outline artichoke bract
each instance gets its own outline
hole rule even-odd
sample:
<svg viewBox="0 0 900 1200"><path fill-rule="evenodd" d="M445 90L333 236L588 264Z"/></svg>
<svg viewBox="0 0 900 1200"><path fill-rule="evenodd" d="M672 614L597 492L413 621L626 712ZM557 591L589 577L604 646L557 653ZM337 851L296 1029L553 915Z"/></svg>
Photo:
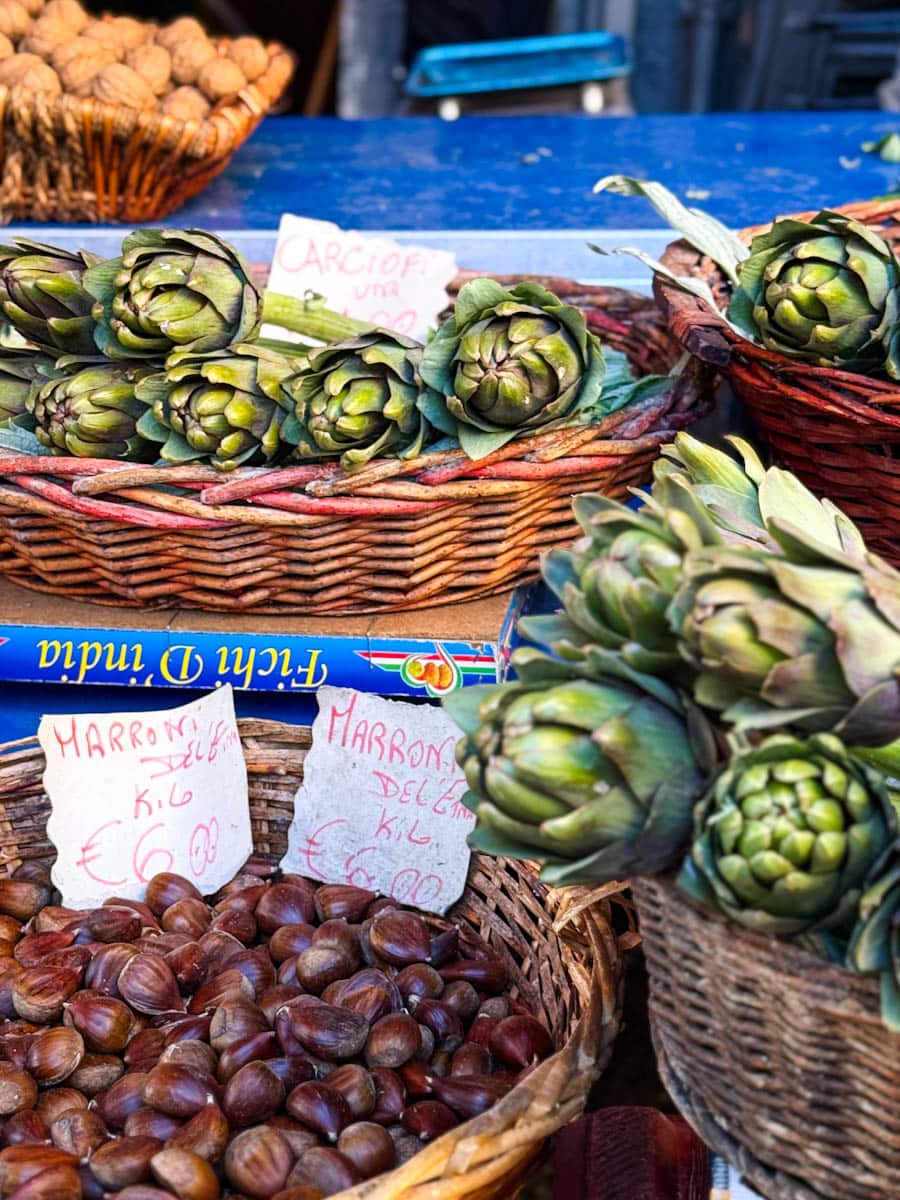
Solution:
<svg viewBox="0 0 900 1200"><path fill-rule="evenodd" d="M900 267L888 243L869 227L837 212L822 211L809 222L792 219L777 220L770 230L753 238L749 256L738 267L739 285L728 308L729 319L743 332L771 350L813 363L866 373L883 370L894 379L900 378Z"/></svg>
<svg viewBox="0 0 900 1200"><path fill-rule="evenodd" d="M896 822L882 776L854 760L838 737L820 733L805 741L779 734L766 739L757 749L734 756L697 807L694 844L679 876L679 884L696 899L718 908L737 923L769 934L788 935L846 927L852 921L865 879L896 833Z"/></svg>
<svg viewBox="0 0 900 1200"><path fill-rule="evenodd" d="M716 758L713 738L703 719L663 682L631 670L614 656L595 649L579 671L537 651L522 649L513 658L517 682L461 689L444 699L445 708L465 733L456 750L470 790L463 800L479 818L469 844L488 853L544 861L542 878L553 884L595 882L657 872L676 862L690 839L693 808Z"/></svg>
<svg viewBox="0 0 900 1200"><path fill-rule="evenodd" d="M379 456L411 457L420 453L431 433L430 425L417 405L424 386L419 375L422 348L420 344L388 330L375 330L368 334L351 338L310 352L309 366L284 382L294 412L285 424L283 435L301 457L340 457L343 467L351 469Z"/></svg>
<svg viewBox="0 0 900 1200"><path fill-rule="evenodd" d="M656 674L682 675L684 664L668 614L671 602L683 579L685 556L703 547L735 545L780 552L780 546L769 534L768 523L789 514L834 550L861 552L865 549L856 528L837 508L818 500L791 475L774 467L766 470L751 447L739 438L730 439L742 457L742 466L726 453L681 432L654 465L654 481L650 494L635 493L646 502L638 512L601 495L581 495L574 500L574 512L585 535L569 550L551 550L542 561L543 579L563 604L562 614L525 617L519 630L530 639L550 646L563 657L578 660L585 646L595 644L618 652L631 667Z"/></svg>
<svg viewBox="0 0 900 1200"><path fill-rule="evenodd" d="M180 463L205 458L221 470L231 470L240 465L265 465L278 461L287 452L279 432L290 408L280 385L301 360L261 346L249 344L203 355L183 351L170 356L164 372L152 372L138 385L138 395L148 408L139 428L143 436L163 443L160 454L167 462Z"/></svg>
<svg viewBox="0 0 900 1200"><path fill-rule="evenodd" d="M110 358L161 358L176 350L190 350L196 353L214 351L252 338L259 329L262 302L245 263L235 249L215 235L197 230L168 230L142 229L125 237L120 258L99 263L85 272L84 285L95 301L92 311L96 327L94 334L97 348Z"/></svg>
<svg viewBox="0 0 900 1200"><path fill-rule="evenodd" d="M78 361L62 358L56 363L55 376L33 390L28 398L28 408L35 434L39 442L56 454L83 457L152 461L156 456L156 446L138 433L137 425L148 406L136 396L136 388L149 369L139 364L111 363L93 363L79 367Z"/></svg>
<svg viewBox="0 0 900 1200"><path fill-rule="evenodd" d="M686 560L684 579L670 606L669 617L687 662L696 673L693 694L699 703L720 712L739 728L796 727L809 732L835 731L849 744L880 746L895 740L900 724L900 574L874 555L846 556L807 537L800 529L773 520L768 527L782 539L782 555L735 546L702 548Z"/></svg>
<svg viewBox="0 0 900 1200"><path fill-rule="evenodd" d="M53 368L53 359L30 352L0 351L0 427L13 422L19 424L26 413L29 398L37 382L46 378Z"/></svg>
<svg viewBox="0 0 900 1200"><path fill-rule="evenodd" d="M476 279L461 287L452 316L442 323L425 347L421 375L438 396L423 398L422 407L429 420L443 432L458 438L465 452L472 458L483 457L524 431L535 431L555 422L574 420L578 410L589 409L602 416L601 394L606 366L598 338L588 330L583 314L534 282L523 282L508 290L492 279Z"/></svg>
<svg viewBox="0 0 900 1200"><path fill-rule="evenodd" d="M882 1015L887 1028L900 1033L900 849L894 849L872 874L876 877L860 899L859 917L850 942L847 959L849 965L859 972L880 974Z"/></svg>
<svg viewBox="0 0 900 1200"><path fill-rule="evenodd" d="M53 354L89 356L96 354L94 339L93 296L85 289L84 278L86 270L101 260L85 251L75 253L18 238L12 246L0 246L0 309L15 330L30 343Z"/></svg>

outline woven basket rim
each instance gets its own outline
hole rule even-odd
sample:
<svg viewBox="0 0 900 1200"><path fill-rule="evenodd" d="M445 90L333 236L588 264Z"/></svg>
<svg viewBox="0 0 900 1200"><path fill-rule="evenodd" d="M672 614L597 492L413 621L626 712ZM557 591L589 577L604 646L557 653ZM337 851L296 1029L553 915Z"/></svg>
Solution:
<svg viewBox="0 0 900 1200"><path fill-rule="evenodd" d="M184 121L157 110L139 110L93 98L66 94L50 98L39 92L18 98L14 109L8 104L12 91L10 85L0 84L0 119L11 118L28 122L36 120L47 126L55 118L72 122L78 128L100 131L106 126L113 128L118 139L125 142L137 133L165 150L177 150L192 158L229 157L247 137L247 121L255 124L282 95L293 73L296 57L277 40L265 43L270 62L263 74L225 102L215 106L203 120ZM227 45L236 39L226 37L210 38L218 48Z"/></svg>
<svg viewBox="0 0 900 1200"><path fill-rule="evenodd" d="M806 363L758 345L737 332L723 316L728 300L725 277L719 267L708 257L680 238L667 245L660 262L677 275L693 275L711 283L719 308L713 311L706 301L658 275L654 278L654 293L680 342L693 354L727 375L733 360L754 364L769 372L777 385L780 378L789 377L792 400L801 404L810 403L810 392L820 404L824 394L839 416L867 426L866 440L877 441L880 434L900 436L900 384L831 367ZM855 202L830 209L881 229L886 221L900 222L900 197L883 201ZM743 228L737 235L746 243L772 227L773 221ZM819 209L789 215L792 219L807 220ZM851 394L847 400L830 390L835 386ZM884 404L898 405L897 413L886 411ZM894 236L900 240L900 230Z"/></svg>

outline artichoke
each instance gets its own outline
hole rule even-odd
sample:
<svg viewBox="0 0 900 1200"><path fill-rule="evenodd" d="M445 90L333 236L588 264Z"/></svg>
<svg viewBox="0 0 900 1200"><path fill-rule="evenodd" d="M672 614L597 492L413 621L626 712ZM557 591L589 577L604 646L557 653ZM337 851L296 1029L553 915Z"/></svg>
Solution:
<svg viewBox="0 0 900 1200"><path fill-rule="evenodd" d="M894 379L900 379L900 267L888 243L867 226L836 212L822 211L809 222L792 219L777 220L769 231L754 238L748 256L738 267L739 285L729 305L728 316L740 330L771 350L812 363L866 373L883 370Z"/></svg>
<svg viewBox="0 0 900 1200"><path fill-rule="evenodd" d="M682 580L685 556L702 547L741 545L781 552L767 525L781 514L797 518L833 549L859 551L863 544L854 526L838 509L817 500L793 476L776 468L766 470L751 447L738 438L730 439L743 458L743 468L728 455L681 432L654 465L654 484L643 509L636 511L600 495L581 495L574 500L574 512L585 534L570 550L553 550L541 561L544 580L564 606L562 615L526 617L519 629L530 640L550 645L563 657L578 660L586 645L595 644L617 652L635 669L663 675L682 674L684 664L667 612Z"/></svg>
<svg viewBox="0 0 900 1200"><path fill-rule="evenodd" d="M874 873L874 881L861 897L859 909L859 918L851 939L847 959L849 965L859 972L881 974L882 1015L888 1028L900 1034L900 851L896 847L882 862Z"/></svg>
<svg viewBox="0 0 900 1200"><path fill-rule="evenodd" d="M341 464L349 470L378 456L413 457L420 453L430 434L430 426L417 405L424 386L419 375L421 345L387 330L375 330L311 352L308 367L286 381L285 390L293 407L293 418L285 424L283 436L296 447L300 457L341 457Z"/></svg>
<svg viewBox="0 0 900 1200"><path fill-rule="evenodd" d="M137 425L147 406L136 396L136 388L149 369L139 364L113 363L95 363L79 366L78 360L63 358L57 362L55 375L30 393L28 406L37 440L56 454L113 459L152 461L156 456L156 446L138 433Z"/></svg>
<svg viewBox="0 0 900 1200"><path fill-rule="evenodd" d="M783 540L782 556L741 547L711 547L694 551L686 562L684 579L669 609L669 621L679 634L681 651L696 674L694 695L698 703L724 713L725 719L742 728L795 727L811 732L835 731L849 744L881 746L895 738L900 727L900 574L874 555L850 557L818 543L784 522L770 522L770 528Z"/></svg>
<svg viewBox="0 0 900 1200"><path fill-rule="evenodd" d="M897 831L893 810L881 776L855 760L837 736L819 733L805 741L782 735L771 736L756 749L734 756L697 807L693 847L678 879L683 888L698 900L716 906L740 925L779 936L845 928L852 921L865 879Z"/></svg>
<svg viewBox="0 0 900 1200"><path fill-rule="evenodd" d="M174 353L167 361L165 372L149 374L138 386L138 396L149 408L140 425L141 434L163 444L160 454L167 462L182 463L205 457L221 470L231 470L240 465L267 465L278 461L287 452L279 431L290 409L281 384L303 360L255 344L242 344L223 351L200 355L189 352Z"/></svg>
<svg viewBox="0 0 900 1200"><path fill-rule="evenodd" d="M28 410L28 401L36 382L44 379L53 371L53 359L30 352L5 351L0 348L0 426L5 426L13 422L19 424L31 422L21 420Z"/></svg>
<svg viewBox="0 0 900 1200"><path fill-rule="evenodd" d="M13 246L0 246L0 309L16 331L30 343L57 356L61 354L87 356L96 354L94 339L93 298L84 286L84 276L87 269L101 260L85 251L75 253L18 238Z"/></svg>
<svg viewBox="0 0 900 1200"><path fill-rule="evenodd" d="M631 670L614 656L593 649L580 671L531 649L521 649L512 659L519 676L517 682L460 689L444 699L444 706L465 733L456 750L470 790L463 800L479 818L469 844L489 853L545 861L541 877L553 884L594 882L658 872L677 861L690 839L693 806L715 761L715 749L711 733L698 714L664 683Z"/></svg>
<svg viewBox="0 0 900 1200"><path fill-rule="evenodd" d="M252 338L260 326L261 301L246 264L234 249L215 235L197 230L188 231L145 229L133 232L123 240L123 257L98 263L85 273L84 286L95 299L93 310L96 346L110 358L161 358L178 349L197 353L215 351Z"/></svg>
<svg viewBox="0 0 900 1200"><path fill-rule="evenodd" d="M423 411L438 429L458 437L463 448L473 459L484 456L524 431L535 431L555 422L573 421L584 409L597 416L604 411L599 402L606 368L599 340L587 328L583 314L537 284L525 281L508 290L492 279L476 279L461 287L451 318L442 323L425 348L421 376L438 395L422 401Z"/></svg>

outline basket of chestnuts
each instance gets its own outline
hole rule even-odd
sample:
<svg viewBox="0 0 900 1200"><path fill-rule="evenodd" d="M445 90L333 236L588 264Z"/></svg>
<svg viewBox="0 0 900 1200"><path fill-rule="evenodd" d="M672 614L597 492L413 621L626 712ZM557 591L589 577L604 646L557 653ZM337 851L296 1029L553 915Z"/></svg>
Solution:
<svg viewBox="0 0 900 1200"><path fill-rule="evenodd" d="M514 1197L550 1134L578 1115L619 1031L623 952L635 940L624 908L623 933L613 932L611 897L577 889L547 890L527 865L474 856L465 895L443 919L356 887L318 883L278 872L310 730L271 722L240 722L250 786L255 853L242 872L214 897L202 897L190 880L169 873L151 878L143 901L111 897L102 907L80 912L63 906L50 881L42 753L34 740L0 748L0 1196L23 1200L309 1200L338 1195L347 1200L393 1200Z"/></svg>
<svg viewBox="0 0 900 1200"><path fill-rule="evenodd" d="M77 0L0 0L0 113L3 137L0 152L0 220L147 222L160 219L183 204L226 166L234 152L282 95L293 73L293 60L286 48L250 37L212 39L194 17L183 17L163 26L130 17L92 14Z"/></svg>

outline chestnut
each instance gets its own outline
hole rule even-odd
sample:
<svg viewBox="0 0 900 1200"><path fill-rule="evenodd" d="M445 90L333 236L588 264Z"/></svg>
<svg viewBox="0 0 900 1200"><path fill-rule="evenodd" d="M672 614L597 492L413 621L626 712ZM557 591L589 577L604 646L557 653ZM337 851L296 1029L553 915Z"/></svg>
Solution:
<svg viewBox="0 0 900 1200"><path fill-rule="evenodd" d="M223 1112L232 1125L245 1127L264 1122L278 1112L285 1100L285 1088L279 1077L263 1061L251 1061L237 1070L226 1085L222 1103Z"/></svg>
<svg viewBox="0 0 900 1200"><path fill-rule="evenodd" d="M169 1146L157 1153L150 1161L150 1169L155 1180L181 1200L219 1200L220 1190L218 1178L209 1163L198 1155L179 1147Z"/></svg>
<svg viewBox="0 0 900 1200"><path fill-rule="evenodd" d="M168 907L182 899L191 898L202 901L202 896L193 883L183 877L173 873L164 872L154 875L148 883L145 902L155 917L160 918Z"/></svg>
<svg viewBox="0 0 900 1200"><path fill-rule="evenodd" d="M127 1136L106 1143L93 1153L89 1162L91 1173L106 1190L115 1192L130 1185L150 1179L150 1160L162 1147L162 1141L151 1137Z"/></svg>
<svg viewBox="0 0 900 1200"><path fill-rule="evenodd" d="M229 1144L224 1157L224 1173L232 1187L255 1200L267 1200L283 1188L294 1161L294 1155L286 1138L275 1128L263 1125L244 1130L237 1134Z"/></svg>
<svg viewBox="0 0 900 1200"><path fill-rule="evenodd" d="M23 1110L33 1108L38 1096L38 1089L34 1078L28 1073L7 1062L0 1062L0 1115L7 1116Z"/></svg>
<svg viewBox="0 0 900 1200"><path fill-rule="evenodd" d="M340 1134L337 1144L337 1150L355 1166L363 1178L369 1178L391 1169L395 1165L396 1155L394 1141L384 1127L372 1122L360 1121L346 1127Z"/></svg>
<svg viewBox="0 0 900 1200"><path fill-rule="evenodd" d="M288 1096L286 1105L288 1113L302 1124L334 1142L341 1130L352 1121L352 1115L346 1099L339 1091L325 1083L314 1081L309 1081L294 1088Z"/></svg>

